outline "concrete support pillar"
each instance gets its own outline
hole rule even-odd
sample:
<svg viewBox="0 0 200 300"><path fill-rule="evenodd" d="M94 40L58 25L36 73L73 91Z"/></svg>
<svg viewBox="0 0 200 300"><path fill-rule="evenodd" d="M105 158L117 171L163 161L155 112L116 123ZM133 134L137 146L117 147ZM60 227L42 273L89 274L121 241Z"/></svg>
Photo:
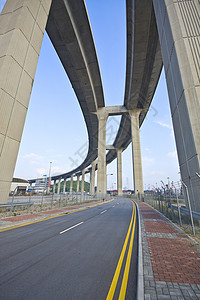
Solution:
<svg viewBox="0 0 200 300"><path fill-rule="evenodd" d="M60 189L61 177L58 181L57 194L60 194Z"/></svg>
<svg viewBox="0 0 200 300"><path fill-rule="evenodd" d="M91 195L91 191L92 183L91 185L92 177L92 167L90 170L90 193Z"/></svg>
<svg viewBox="0 0 200 300"><path fill-rule="evenodd" d="M55 194L56 182L56 180L54 180L53 190L53 194Z"/></svg>
<svg viewBox="0 0 200 300"><path fill-rule="evenodd" d="M26 0L20 1L7 0L0 16L0 121L0 203L7 202L20 143L25 120L31 92L41 45L50 7L52 0L38 0L30 1Z"/></svg>
<svg viewBox="0 0 200 300"><path fill-rule="evenodd" d="M63 189L63 194L67 193L66 192L66 179L67 181L66 177L64 180Z"/></svg>
<svg viewBox="0 0 200 300"><path fill-rule="evenodd" d="M77 190L75 191L79 192L79 187L80 179L80 175L77 175Z"/></svg>
<svg viewBox="0 0 200 300"><path fill-rule="evenodd" d="M136 194L142 194L144 193L143 182L142 166L141 151L140 141L139 124L139 116L141 111L140 109L136 109L132 111L130 111L131 123L132 144L132 148L133 166L134 186L135 195Z"/></svg>
<svg viewBox="0 0 200 300"><path fill-rule="evenodd" d="M81 195L85 194L84 193L84 189L85 175L85 170L83 170L82 173L82 178L81 191Z"/></svg>
<svg viewBox="0 0 200 300"><path fill-rule="evenodd" d="M116 149L117 153L117 183L118 195L121 196L122 194L122 149Z"/></svg>
<svg viewBox="0 0 200 300"><path fill-rule="evenodd" d="M91 167L90 176L90 194L93 195L95 194L95 171L97 162L95 161L91 163L92 169Z"/></svg>
<svg viewBox="0 0 200 300"><path fill-rule="evenodd" d="M108 116L109 115L105 112L101 112L103 113L98 113L98 138L98 164L97 183L97 193L100 194L106 194L107 192L107 186L106 167L106 124Z"/></svg>
<svg viewBox="0 0 200 300"><path fill-rule="evenodd" d="M70 195L72 195L73 185L73 178L74 174L71 175L70 188Z"/></svg>
<svg viewBox="0 0 200 300"><path fill-rule="evenodd" d="M191 205L192 210L200 212L200 186L196 172L200 174L200 79L199 56L199 52L200 30L199 26L200 14L200 3L196 0L172 1L174 0L153 0L154 8L161 48L162 55L166 78L174 130L180 169L182 179L188 188Z"/></svg>
<svg viewBox="0 0 200 300"><path fill-rule="evenodd" d="M48 177L48 182L47 183L48 185L47 190L47 194L49 194L51 189L51 178L49 179Z"/></svg>

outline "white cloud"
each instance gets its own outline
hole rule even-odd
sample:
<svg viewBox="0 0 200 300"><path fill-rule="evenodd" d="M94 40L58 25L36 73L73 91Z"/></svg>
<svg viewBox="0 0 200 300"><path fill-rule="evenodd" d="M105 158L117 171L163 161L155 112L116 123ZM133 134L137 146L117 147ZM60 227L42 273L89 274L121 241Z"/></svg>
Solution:
<svg viewBox="0 0 200 300"><path fill-rule="evenodd" d="M171 158L177 158L177 152L175 151L171 152L168 152L167 156Z"/></svg>
<svg viewBox="0 0 200 300"><path fill-rule="evenodd" d="M161 176L159 175L164 175L165 173L161 171L153 171L149 174L152 176L158 175Z"/></svg>
<svg viewBox="0 0 200 300"><path fill-rule="evenodd" d="M51 173L51 175L56 175L60 174L65 173L68 171L62 167L58 166L52 166Z"/></svg>
<svg viewBox="0 0 200 300"><path fill-rule="evenodd" d="M54 176L60 174L66 173L69 170L66 170L66 169L62 167L57 165L58 166L52 166L51 169L51 176ZM49 168L39 168L35 170L37 174L38 177L43 177L41 176L45 175L49 176Z"/></svg>
<svg viewBox="0 0 200 300"><path fill-rule="evenodd" d="M31 154L27 154L23 156L23 158L28 159L32 159L32 158L36 159L40 159L38 160L42 159L42 156L40 156L34 153L29 153Z"/></svg>
<svg viewBox="0 0 200 300"><path fill-rule="evenodd" d="M47 170L43 168L40 168L36 170L37 174L42 177L43 175L47 175Z"/></svg>
<svg viewBox="0 0 200 300"><path fill-rule="evenodd" d="M170 129L172 129L171 125L167 123L165 123L161 121L155 121L153 122L163 127Z"/></svg>
<svg viewBox="0 0 200 300"><path fill-rule="evenodd" d="M54 157L59 158L63 158L67 156L63 154L62 154L55 154ZM55 161L57 160L53 160L51 161Z"/></svg>
<svg viewBox="0 0 200 300"><path fill-rule="evenodd" d="M39 164L43 159L43 157L38 155L34 153L29 153L31 154L27 154L23 156L23 159L28 160L26 161L30 164Z"/></svg>
<svg viewBox="0 0 200 300"><path fill-rule="evenodd" d="M145 151L149 153L153 153L152 152L150 148L145 148Z"/></svg>
<svg viewBox="0 0 200 300"><path fill-rule="evenodd" d="M142 162L144 167L149 167L153 165L155 161L155 159L150 157L142 157Z"/></svg>
<svg viewBox="0 0 200 300"><path fill-rule="evenodd" d="M52 166L51 171L51 176L56 176L54 175L62 174L67 172L66 169L62 168L64 167L56 166ZM37 174L41 176L45 175L49 175L49 169L41 168L37 168L39 169L36 169Z"/></svg>

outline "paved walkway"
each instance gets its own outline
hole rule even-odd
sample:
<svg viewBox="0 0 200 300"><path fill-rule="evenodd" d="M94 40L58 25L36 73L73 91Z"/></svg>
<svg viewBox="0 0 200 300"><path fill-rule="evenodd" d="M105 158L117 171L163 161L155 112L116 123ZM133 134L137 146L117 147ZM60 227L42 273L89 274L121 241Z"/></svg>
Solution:
<svg viewBox="0 0 200 300"><path fill-rule="evenodd" d="M200 299L200 253L197 249L196 242L188 237L184 232L179 229L158 212L143 202L138 202L140 210L141 220L142 239L143 259L144 285L144 299L170 299L174 300L179 299Z"/></svg>

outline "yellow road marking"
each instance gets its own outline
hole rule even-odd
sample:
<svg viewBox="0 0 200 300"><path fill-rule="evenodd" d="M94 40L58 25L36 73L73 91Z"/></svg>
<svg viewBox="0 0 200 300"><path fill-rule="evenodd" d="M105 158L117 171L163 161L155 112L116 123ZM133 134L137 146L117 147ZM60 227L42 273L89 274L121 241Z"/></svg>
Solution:
<svg viewBox="0 0 200 300"><path fill-rule="evenodd" d="M107 296L106 300L109 300L113 299L113 298L117 284L119 277L123 261L127 246L130 234L133 221L134 209L132 212L132 215L130 223L127 234L125 240L122 250L117 266L112 282Z"/></svg>
<svg viewBox="0 0 200 300"><path fill-rule="evenodd" d="M0 228L0 232L2 232L10 230L17 228L18 228L29 225L36 223L37 223L51 219L59 217L66 215L66 213L64 213L54 216L49 217L42 219L33 221L26 223L20 224L5 228L1 229ZM105 204L106 204L114 200L115 199L113 199L109 200L109 201L98 204L96 204L92 206L87 207L78 209L67 213L67 214L71 214L77 212L91 208Z"/></svg>
<svg viewBox="0 0 200 300"><path fill-rule="evenodd" d="M119 298L119 300L125 299L126 292L128 280L130 267L132 252L134 236L135 231L136 217L136 208L134 203L134 222L132 230L131 239L130 241L128 253L126 263L125 269L122 282Z"/></svg>

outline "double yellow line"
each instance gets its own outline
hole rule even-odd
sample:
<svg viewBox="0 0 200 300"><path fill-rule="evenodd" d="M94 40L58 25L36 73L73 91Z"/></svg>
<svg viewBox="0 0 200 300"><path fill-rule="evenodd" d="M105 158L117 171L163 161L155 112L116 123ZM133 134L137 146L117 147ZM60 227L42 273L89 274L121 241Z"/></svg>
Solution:
<svg viewBox="0 0 200 300"><path fill-rule="evenodd" d="M106 300L110 300L113 299L114 295L117 285L122 266L122 265L127 247L129 238L130 237L130 239L128 251L122 282L119 296L119 300L125 299L126 292L128 281L130 266L132 253L134 236L135 232L136 216L136 208L135 203L131 200L133 204L133 208L132 215L128 230L123 247L120 256L115 272L109 291ZM130 233L131 234L131 238L130 235ZM132 228L132 233L131 231Z"/></svg>

